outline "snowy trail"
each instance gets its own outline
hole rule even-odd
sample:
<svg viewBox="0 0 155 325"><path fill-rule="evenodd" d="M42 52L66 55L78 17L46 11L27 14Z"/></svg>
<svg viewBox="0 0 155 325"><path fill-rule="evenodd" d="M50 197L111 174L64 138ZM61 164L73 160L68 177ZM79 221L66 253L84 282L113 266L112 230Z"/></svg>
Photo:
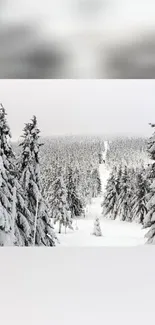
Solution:
<svg viewBox="0 0 155 325"><path fill-rule="evenodd" d="M103 198L102 194L99 198L93 199L91 205L88 206L88 210L85 219L78 220L78 230L74 231L70 230L67 230L67 234L63 233L58 236L60 243L57 247L67 246L74 247L100 247L104 246L113 247L126 247L144 245L146 240L144 237L145 233L147 232L146 229L142 230L142 226L138 224L134 223L125 222L117 220L114 221L102 218L101 215L102 210L101 205ZM102 192L104 192L105 188L109 175L110 171L107 169L105 163L100 166L100 174L102 185ZM102 237L98 237L91 235L93 229L93 225L95 217L100 217L100 223L103 235Z"/></svg>
<svg viewBox="0 0 155 325"><path fill-rule="evenodd" d="M102 209L101 209L100 205L102 201L102 197L100 198L94 199L92 203L88 214L85 219L78 220L78 226L79 230L74 231L70 230L67 230L67 234L63 233L58 236L60 243L57 247L63 246L82 247L96 247L96 246L100 247L104 246L115 247L126 247L144 245L145 241L144 236L146 232L146 229L142 230L141 225L134 223L123 222L118 220L113 221L113 220L104 219L100 218L100 222L101 227L103 235L102 237L98 237L91 235L93 229L93 225L95 217L98 216L100 217Z"/></svg>
<svg viewBox="0 0 155 325"><path fill-rule="evenodd" d="M107 182L109 177L110 171L106 166L105 164L101 164L99 167L100 178L101 180L102 189L102 193L104 193Z"/></svg>

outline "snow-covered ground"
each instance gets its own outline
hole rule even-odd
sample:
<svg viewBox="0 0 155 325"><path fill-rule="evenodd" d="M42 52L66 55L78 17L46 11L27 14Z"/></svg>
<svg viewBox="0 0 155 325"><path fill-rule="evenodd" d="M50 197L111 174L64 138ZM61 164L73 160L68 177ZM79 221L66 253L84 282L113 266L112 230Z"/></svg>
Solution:
<svg viewBox="0 0 155 325"><path fill-rule="evenodd" d="M114 221L103 218L101 214L102 212L101 204L103 199L103 194L102 196L97 198L91 201L93 202L87 207L86 215L86 219L81 219L77 221L78 230L71 231L73 230L68 229L66 235L64 229L62 229L62 234L58 234L58 238L61 244L56 247L68 246L75 247L90 247L100 246L98 247L107 246L135 246L144 245L147 240L143 237L148 230L145 229L143 230L141 225L134 223L125 222L117 220ZM109 171L104 163L100 167L100 174L102 185L102 191L104 192L105 188L109 175ZM103 236L101 237L97 237L91 234L93 231L94 221L96 217L100 217L100 223ZM76 221L74 225L76 229ZM56 227L56 232L58 229Z"/></svg>
<svg viewBox="0 0 155 325"><path fill-rule="evenodd" d="M145 241L144 237L146 230L142 230L142 226L138 224L134 223L130 223L116 220L115 221L102 218L101 215L101 207L100 205L102 201L102 197L93 200L92 204L90 205L88 213L85 219L81 219L77 221L78 226L78 230L73 231L69 229L67 230L67 234L64 233L64 228L62 234L58 236L61 244L56 247L65 246L79 247L100 246L98 247L107 246L135 246L144 245ZM94 220L96 216L100 216L100 223L102 231L103 237L97 237L91 234L93 230Z"/></svg>
<svg viewBox="0 0 155 325"><path fill-rule="evenodd" d="M100 177L102 186L102 192L104 193L107 182L109 177L110 171L106 165L106 163L105 165L104 163L100 165L99 168Z"/></svg>

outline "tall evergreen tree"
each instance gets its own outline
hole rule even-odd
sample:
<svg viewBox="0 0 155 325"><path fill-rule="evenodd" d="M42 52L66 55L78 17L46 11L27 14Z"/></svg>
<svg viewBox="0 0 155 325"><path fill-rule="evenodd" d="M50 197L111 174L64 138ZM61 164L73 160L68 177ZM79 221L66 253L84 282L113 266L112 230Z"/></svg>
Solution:
<svg viewBox="0 0 155 325"><path fill-rule="evenodd" d="M67 182L66 186L67 188L67 200L69 208L69 209L71 212L71 218L73 219L76 217L80 217L83 213L84 212L83 207L83 202L78 191L77 185L74 173L73 174L73 170L69 165L68 169Z"/></svg>
<svg viewBox="0 0 155 325"><path fill-rule="evenodd" d="M16 164L16 158L13 152L11 144L8 140L11 136L10 130L6 120L6 116L5 109L1 105L0 112L0 129L1 137L0 135L1 151L1 164L0 171L1 175L5 176L5 185L2 181L3 199L5 203L5 206L7 201L8 207L6 207L8 215L8 219L12 218L11 219L11 239L12 245L23 246L28 246L31 242L31 238L29 218L31 221L31 215L27 207L27 203L24 191L19 181L18 176L18 170ZM5 200L4 199L5 195L9 196ZM6 217L6 211L5 213L5 219Z"/></svg>
<svg viewBox="0 0 155 325"><path fill-rule="evenodd" d="M12 149L10 144L9 143L9 138L11 138L11 136L10 129L7 123L5 110L1 103L0 110L0 246L13 245L14 243L14 232L13 227L15 220L13 220L12 213L13 192L12 179L11 171L12 169L11 159L13 155Z"/></svg>
<svg viewBox="0 0 155 325"><path fill-rule="evenodd" d="M136 181L134 193L132 203L132 209L133 219L137 221L138 222L143 224L147 210L146 204L147 204L146 200L146 196L148 192L148 184L147 180L145 176L145 171L146 170L142 169L136 174Z"/></svg>
<svg viewBox="0 0 155 325"><path fill-rule="evenodd" d="M33 218L31 213L28 208L28 203L27 198L25 194L25 192L20 183L20 181L18 181L18 177L13 181L15 181L14 185L16 188L16 203L15 210L16 208L15 221L15 230L14 228L16 240L15 241L15 245L20 246L32 246L32 235L31 231L33 224Z"/></svg>
<svg viewBox="0 0 155 325"><path fill-rule="evenodd" d="M120 193L118 199L118 214L121 220L124 221L130 221L131 219L131 209L130 211L131 205L131 191L129 186L130 182L128 173L128 169L126 165L122 168L122 174L120 182Z"/></svg>
<svg viewBox="0 0 155 325"><path fill-rule="evenodd" d="M149 184L151 185L153 181L155 178L155 163L151 163L153 164L149 164L146 169L146 176Z"/></svg>
<svg viewBox="0 0 155 325"><path fill-rule="evenodd" d="M101 187L101 182L99 172L97 168L93 170L92 173L92 197L94 197L94 198L100 195L101 193L102 188Z"/></svg>
<svg viewBox="0 0 155 325"><path fill-rule="evenodd" d="M118 198L120 194L121 190L121 184L122 170L122 166L120 163L117 168L116 166L115 169L115 182L117 197Z"/></svg>
<svg viewBox="0 0 155 325"><path fill-rule="evenodd" d="M72 225L71 217L68 205L67 198L67 191L62 175L61 170L59 170L58 174L55 181L53 182L52 187L52 193L50 202L50 206L53 220L54 224L58 222L59 224L59 233L61 233L62 226L64 226L66 232L67 227L72 228L71 223Z"/></svg>
<svg viewBox="0 0 155 325"><path fill-rule="evenodd" d="M120 169L117 171L116 167L114 167L111 173L106 186L106 189L103 202L102 204L103 210L102 212L103 216L106 216L111 219L114 220L116 219L118 212L118 199L120 192L119 181L120 183L119 176L120 172L121 174L121 169Z"/></svg>
<svg viewBox="0 0 155 325"><path fill-rule="evenodd" d="M85 172L83 176L83 186L84 190L83 192L85 199L85 203L89 203L89 204L91 203L92 195L92 179L91 172L92 172L90 167L87 166Z"/></svg>
<svg viewBox="0 0 155 325"><path fill-rule="evenodd" d="M33 240L33 244L37 246L55 246L56 238L51 222L48 212L48 208L42 193L41 178L40 173L39 156L40 146L42 145L39 140L40 131L37 126L37 120L35 116L34 116L31 122L26 124L24 129L23 140L20 145L22 148L20 167L20 176L21 182L26 194L28 205L28 210L30 211L32 220L31 225L32 225L31 232Z"/></svg>
<svg viewBox="0 0 155 325"><path fill-rule="evenodd" d="M128 201L127 199L128 211L126 221L130 221L129 222L133 221L133 210L132 212L133 206L133 200L134 194L136 190L136 176L138 172L136 172L135 168L131 167L128 167L127 170L128 177L127 180L127 195Z"/></svg>
<svg viewBox="0 0 155 325"><path fill-rule="evenodd" d="M153 161L152 168L152 178L149 192L147 196L147 211L148 211L144 221L144 226L146 227L150 227L151 225L151 228L147 234L146 233L146 238L148 238L147 244L148 243L155 244L155 179L154 175L155 165L155 131L150 139L149 138L147 149L149 156L152 160ZM155 124L151 124L151 126L154 130L155 127Z"/></svg>

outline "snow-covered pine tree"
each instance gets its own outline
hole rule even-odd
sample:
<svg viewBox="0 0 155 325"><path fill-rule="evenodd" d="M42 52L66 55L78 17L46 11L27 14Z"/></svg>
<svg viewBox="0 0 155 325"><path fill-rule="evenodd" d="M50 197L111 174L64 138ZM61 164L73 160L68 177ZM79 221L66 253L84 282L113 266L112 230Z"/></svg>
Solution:
<svg viewBox="0 0 155 325"><path fill-rule="evenodd" d="M141 223L143 224L147 210L146 204L147 206L146 197L146 196L148 192L148 182L145 175L145 169L143 168L141 169L140 169L136 175L136 182L135 186L134 191L132 202L132 211L133 219L139 223Z"/></svg>
<svg viewBox="0 0 155 325"><path fill-rule="evenodd" d="M14 185L16 188L16 220L14 230L16 239L15 241L15 245L18 246L32 246L32 235L33 219L32 215L29 210L28 207L27 196L26 198L25 192L20 183L17 176L14 180Z"/></svg>
<svg viewBox="0 0 155 325"><path fill-rule="evenodd" d="M117 198L119 196L121 189L121 182L122 170L122 166L123 165L119 164L116 170L116 174L115 178L116 186Z"/></svg>
<svg viewBox="0 0 155 325"><path fill-rule="evenodd" d="M11 138L10 128L7 123L6 117L6 113L4 108L1 103L0 108L0 246L14 245L14 224L15 220L13 220L12 211L13 192L12 179L11 171L12 169L11 159L13 155L12 149L9 143L9 138Z"/></svg>
<svg viewBox="0 0 155 325"><path fill-rule="evenodd" d="M128 172L128 169L126 165L124 165L122 169L122 174L120 182L120 193L118 199L118 212L117 210L120 219L123 221L129 221L133 218L131 218L131 213L130 208L131 204L130 199L131 193L129 185L130 183Z"/></svg>
<svg viewBox="0 0 155 325"><path fill-rule="evenodd" d="M137 173L136 170L132 167L128 167L127 170L128 177L127 178L127 198L128 198L127 202L128 207L128 211L127 215L126 220L127 221L131 222L133 219L133 214L132 209L133 205L132 205L134 193L135 193L136 183L136 175L139 171L139 169Z"/></svg>
<svg viewBox="0 0 155 325"><path fill-rule="evenodd" d="M147 198L147 214L144 220L144 228L152 226L151 227L147 234L146 233L147 243L151 244L155 244L155 179L154 175L155 167L155 131L152 136L149 140L148 143L147 149L149 156L149 158L151 158L153 163L152 164L151 168L152 170L152 176L150 188L146 198ZM153 129L155 128L155 124L150 124Z"/></svg>
<svg viewBox="0 0 155 325"><path fill-rule="evenodd" d="M105 193L103 202L101 206L103 207L103 209L102 213L104 217L108 216L107 217L113 220L115 220L117 216L117 209L118 195L117 190L118 192L118 179L116 179L116 173L117 171L115 167L114 167L111 172L110 176L107 183Z"/></svg>
<svg viewBox="0 0 155 325"><path fill-rule="evenodd" d="M68 167L67 182L66 186L67 190L67 200L69 208L69 209L71 212L71 218L73 219L81 216L84 212L83 206L83 202L81 198L79 193L78 192L78 188L77 188L75 175L71 166Z"/></svg>
<svg viewBox="0 0 155 325"><path fill-rule="evenodd" d="M94 229L92 234L96 236L102 236L102 230L101 232L100 222L98 217L96 217L94 224Z"/></svg>
<svg viewBox="0 0 155 325"><path fill-rule="evenodd" d="M61 233L62 226L66 227L65 228L65 233L67 228L72 228L72 222L70 213L67 200L67 191L63 178L62 173L60 167L59 170L55 180L52 185L52 193L50 201L50 204L51 212L54 224L59 223L59 233Z"/></svg>
<svg viewBox="0 0 155 325"><path fill-rule="evenodd" d="M1 175L5 176L5 186L2 181L3 194L4 196L6 192L8 196L8 201L3 199L5 203L7 201L9 205L7 212L11 211L9 212L9 218L11 213L12 222L11 237L12 245L21 246L26 246L30 245L31 241L31 237L30 226L31 215L27 207L27 203L24 191L18 179L18 170L16 164L16 158L13 152L11 144L8 140L11 136L10 130L6 120L6 115L5 110L2 105L0 110L1 136L0 135L1 142L1 153L3 153L0 158L1 160L1 164L0 171ZM6 221L7 220L6 213L5 214Z"/></svg>
<svg viewBox="0 0 155 325"><path fill-rule="evenodd" d="M92 172L92 197L94 198L98 197L101 193L101 182L99 172L97 168L95 168Z"/></svg>
<svg viewBox="0 0 155 325"><path fill-rule="evenodd" d="M76 166L74 170L74 177L76 184L77 189L79 189L81 185L80 182L80 175L79 166Z"/></svg>
<svg viewBox="0 0 155 325"><path fill-rule="evenodd" d="M85 177L84 192L85 202L90 204L91 203L92 195L92 170L90 166L89 167L87 166L85 173L84 179Z"/></svg>
<svg viewBox="0 0 155 325"><path fill-rule="evenodd" d="M40 146L42 145L39 140L40 138L40 131L37 126L37 120L35 116L34 116L30 123L26 124L24 129L23 140L20 145L22 149L21 155L20 168L20 180L26 194L28 205L28 209L30 212L32 220L32 227L31 232L33 239L33 245L40 246L55 246L56 240L56 236L54 232L48 212L48 208L42 193L41 178L40 173L39 156Z"/></svg>
<svg viewBox="0 0 155 325"><path fill-rule="evenodd" d="M151 185L153 181L155 178L155 163L151 163L153 164L149 164L146 169L146 176L149 184Z"/></svg>
<svg viewBox="0 0 155 325"><path fill-rule="evenodd" d="M88 198L87 193L89 196L87 189L87 180L85 166L81 166L81 168L79 172L79 180L77 180L77 175L75 181L78 194L82 203L83 208L85 208L88 201ZM67 173L66 185L68 182L68 174L70 173Z"/></svg>

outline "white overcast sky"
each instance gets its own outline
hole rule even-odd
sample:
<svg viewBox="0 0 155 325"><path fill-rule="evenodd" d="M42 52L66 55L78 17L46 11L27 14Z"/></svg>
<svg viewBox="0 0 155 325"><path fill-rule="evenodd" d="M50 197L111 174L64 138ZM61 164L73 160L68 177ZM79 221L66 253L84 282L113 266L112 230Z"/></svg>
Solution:
<svg viewBox="0 0 155 325"><path fill-rule="evenodd" d="M116 134L133 135L140 135L149 136L152 132L148 123L155 122L155 80L104 80L11 80L0 80L0 99L7 111L9 124L11 128L13 139L18 139L21 134L25 122L29 121L33 115L37 115L39 127L43 136L73 134L105 134L112 135Z"/></svg>

